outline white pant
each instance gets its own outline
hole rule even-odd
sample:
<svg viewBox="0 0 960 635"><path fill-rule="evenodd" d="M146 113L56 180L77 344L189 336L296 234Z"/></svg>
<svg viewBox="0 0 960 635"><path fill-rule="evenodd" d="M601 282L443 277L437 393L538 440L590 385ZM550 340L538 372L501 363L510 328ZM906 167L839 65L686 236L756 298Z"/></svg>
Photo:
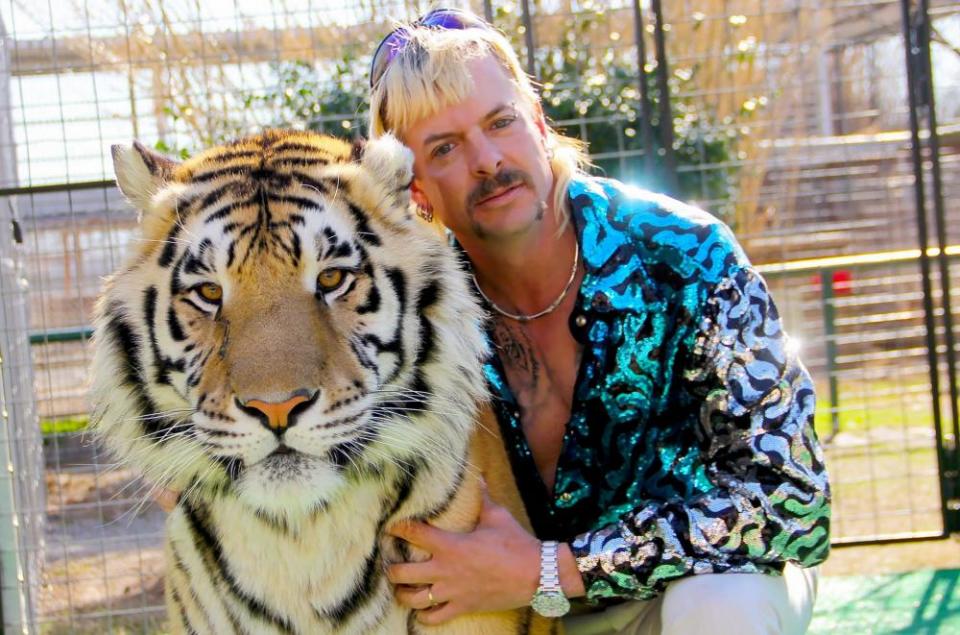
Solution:
<svg viewBox="0 0 960 635"><path fill-rule="evenodd" d="M567 616L563 621L567 635L728 635L803 635L811 621L819 574L818 569L804 569L787 564L783 576L756 574L712 574L691 576L668 584L665 593L653 600L627 602L599 612Z"/></svg>

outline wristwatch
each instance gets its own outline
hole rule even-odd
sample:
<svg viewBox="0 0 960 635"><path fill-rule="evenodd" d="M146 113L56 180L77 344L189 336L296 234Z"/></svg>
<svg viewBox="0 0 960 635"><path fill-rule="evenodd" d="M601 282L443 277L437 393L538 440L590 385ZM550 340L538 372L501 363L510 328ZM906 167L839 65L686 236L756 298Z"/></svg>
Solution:
<svg viewBox="0 0 960 635"><path fill-rule="evenodd" d="M557 553L558 545L557 541L542 541L541 546L541 565L539 586L533 596L530 605L537 613L545 617L560 617L566 614L570 609L570 603L563 593L560 585Z"/></svg>

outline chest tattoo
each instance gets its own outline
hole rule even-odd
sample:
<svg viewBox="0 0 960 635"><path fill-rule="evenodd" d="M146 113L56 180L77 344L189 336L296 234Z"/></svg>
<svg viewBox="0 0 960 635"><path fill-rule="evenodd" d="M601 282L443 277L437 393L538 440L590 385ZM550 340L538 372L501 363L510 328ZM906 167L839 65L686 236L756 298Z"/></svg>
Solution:
<svg viewBox="0 0 960 635"><path fill-rule="evenodd" d="M523 327L510 328L498 320L494 324L492 333L494 342L504 365L513 370L515 375L523 378L526 389L535 389L538 385L541 366L534 351L534 344Z"/></svg>

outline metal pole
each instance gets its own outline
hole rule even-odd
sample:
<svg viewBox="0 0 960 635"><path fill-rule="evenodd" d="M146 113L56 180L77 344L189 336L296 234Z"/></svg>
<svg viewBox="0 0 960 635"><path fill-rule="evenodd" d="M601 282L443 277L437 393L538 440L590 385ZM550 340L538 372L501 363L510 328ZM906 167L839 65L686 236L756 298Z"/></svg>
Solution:
<svg viewBox="0 0 960 635"><path fill-rule="evenodd" d="M536 74L534 54L535 46L533 34L533 28L530 11L529 0L522 0L522 15L523 25L525 30L524 34L525 44L527 51L527 66L526 71L532 77L537 78Z"/></svg>
<svg viewBox="0 0 960 635"><path fill-rule="evenodd" d="M37 194L59 192L69 192L81 190L96 189L109 189L115 187L115 180L111 179L110 180L78 182L74 183L58 183L43 185L20 186L8 187L0 187L0 198L9 198L19 196L29 196Z"/></svg>
<svg viewBox="0 0 960 635"><path fill-rule="evenodd" d="M929 0L920 0L914 27L920 49L918 54L924 77L921 87L927 115L930 170L932 181L932 195L938 247L940 251L938 256L945 336L946 354L952 421L953 446L949 479L952 483L951 499L960 496L960 428L958 384L956 364L956 346L953 328L950 263L944 251L947 240L947 234L940 160L940 151L930 41L930 26L928 8ZM950 531L960 531L960 514L955 514Z"/></svg>
<svg viewBox="0 0 960 635"><path fill-rule="evenodd" d="M833 283L833 269L820 269L822 313L824 328L824 335L826 362L826 370L829 388L829 401L832 432L828 440L833 438L839 432L840 426L838 410L839 406L839 396L836 363L837 352L835 318L835 301Z"/></svg>
<svg viewBox="0 0 960 635"><path fill-rule="evenodd" d="M932 288L930 277L930 259L927 253L928 241L924 179L920 141L917 92L917 70L914 61L919 45L915 37L916 33L911 27L910 0L901 0L901 16L904 39L908 85L909 115L911 130L911 152L915 182L914 186L917 224L921 251L920 260L924 298L923 299L929 371L932 396L932 410L937 446L937 462L940 479L941 511L944 534L951 525L951 514L948 510L947 492L950 486L945 475L945 457L942 444L942 430L938 360Z"/></svg>
<svg viewBox="0 0 960 635"><path fill-rule="evenodd" d="M640 0L635 0L633 5L634 11L634 26L637 55L637 64L638 72L637 77L640 97L639 104L639 111L641 134L641 139L644 151L644 169L649 179L654 173L654 153L649 90L645 69L646 63L645 34L641 4Z"/></svg>
<svg viewBox="0 0 960 635"><path fill-rule="evenodd" d="M487 22L492 24L493 20L493 15L492 0L484 0L483 4L484 16Z"/></svg>
<svg viewBox="0 0 960 635"><path fill-rule="evenodd" d="M661 150L664 158L664 170L665 190L669 193L674 195L678 194L678 184L676 168L676 162L673 147L673 123L668 80L668 66L665 47L665 38L663 28L663 16L660 0L651 0L655 20L654 36L657 60L657 79L659 98Z"/></svg>

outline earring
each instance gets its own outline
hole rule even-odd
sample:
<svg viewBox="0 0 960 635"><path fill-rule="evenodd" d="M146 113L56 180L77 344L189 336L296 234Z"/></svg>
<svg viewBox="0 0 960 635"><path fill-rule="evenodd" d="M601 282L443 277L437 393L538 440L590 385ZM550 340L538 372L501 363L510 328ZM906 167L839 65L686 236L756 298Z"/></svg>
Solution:
<svg viewBox="0 0 960 635"><path fill-rule="evenodd" d="M431 207L424 207L416 204L417 215L427 222L432 222L434 217L433 212Z"/></svg>

